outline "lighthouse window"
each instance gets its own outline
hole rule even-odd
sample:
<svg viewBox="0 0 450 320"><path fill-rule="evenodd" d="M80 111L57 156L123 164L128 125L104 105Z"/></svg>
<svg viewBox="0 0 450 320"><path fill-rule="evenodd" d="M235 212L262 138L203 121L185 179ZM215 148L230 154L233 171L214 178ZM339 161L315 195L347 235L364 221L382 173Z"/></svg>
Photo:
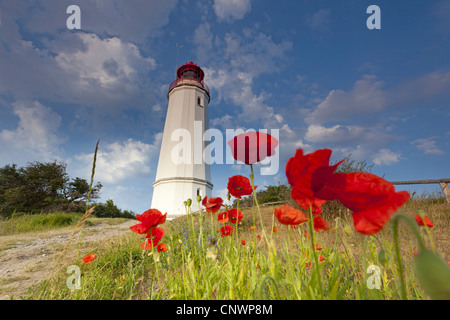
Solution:
<svg viewBox="0 0 450 320"><path fill-rule="evenodd" d="M200 196L200 189L197 189L197 196Z"/></svg>
<svg viewBox="0 0 450 320"><path fill-rule="evenodd" d="M200 96L199 98L198 96L197 101L198 106L199 106L203 107L202 102Z"/></svg>

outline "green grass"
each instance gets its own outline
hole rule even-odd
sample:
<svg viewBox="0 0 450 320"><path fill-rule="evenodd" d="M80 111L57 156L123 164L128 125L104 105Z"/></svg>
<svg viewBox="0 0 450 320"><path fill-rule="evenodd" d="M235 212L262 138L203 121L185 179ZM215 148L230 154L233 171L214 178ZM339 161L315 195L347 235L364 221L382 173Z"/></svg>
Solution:
<svg viewBox="0 0 450 320"><path fill-rule="evenodd" d="M94 253L98 258L87 265L75 262L81 269L81 289L71 290L67 288L66 264L62 266L55 276L30 289L29 299L156 299L160 300L177 299L190 300L209 299L230 299L245 300L252 299L309 300L314 299L349 300L396 300L401 298L399 267L396 259L391 222L376 237L362 237L354 230L350 215L334 219L330 213L323 214L330 224L331 230L314 234L314 244L320 246L320 251L312 249L311 238L305 238L306 223L295 230L280 224L273 217L273 208L263 207L261 211L267 242L263 236L257 210L254 218L252 209L244 209L244 218L235 234L223 238L216 230L221 226L215 219L211 222L209 214L203 213L205 217L202 226L202 241L199 243L200 225L198 213L168 221L161 226L166 232L162 240L170 249L165 252L144 252L139 245L144 241L144 237L130 232L128 236L119 238L114 244L110 242L101 244ZM430 230L431 239L424 229L419 230L428 247L434 242L436 246L436 252L444 261L448 261L448 231L450 219L447 203L439 201L435 203L426 203L425 213L434 221L435 227ZM421 300L429 298L418 282L414 266L414 250L418 249L417 243L406 225L400 222L400 250L408 299ZM367 280L373 274L365 272L370 265L379 266L381 273L381 289L368 289ZM410 200L400 211L413 219L418 210L424 210L423 203L417 200ZM386 263L382 264L379 260L380 244L387 255ZM257 228L255 232L249 230L255 218ZM272 233L272 226L277 226L278 232ZM317 258L323 256L323 261L316 261L314 251ZM262 241L256 240L256 235L262 235ZM240 244L242 239L246 241L245 245Z"/></svg>
<svg viewBox="0 0 450 320"><path fill-rule="evenodd" d="M53 213L51 214L46 214L24 215L6 220L0 222L0 235L6 235L44 231L61 228L62 227L75 226L84 213ZM93 223L89 221L88 224L92 225Z"/></svg>

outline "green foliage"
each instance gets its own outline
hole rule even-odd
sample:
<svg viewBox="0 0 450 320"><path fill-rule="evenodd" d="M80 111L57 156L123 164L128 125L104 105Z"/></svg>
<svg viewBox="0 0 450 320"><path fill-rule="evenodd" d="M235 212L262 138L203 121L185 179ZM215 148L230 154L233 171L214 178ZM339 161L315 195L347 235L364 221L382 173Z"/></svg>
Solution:
<svg viewBox="0 0 450 320"><path fill-rule="evenodd" d="M66 171L67 165L63 161L56 161L46 163L36 162L28 163L26 167L18 168L15 164L7 165L0 169L0 217L9 218L15 212L38 213L43 211L47 212L64 211L70 212L79 211L85 204L89 190L89 185L85 179L77 177L71 181ZM102 187L99 181L92 189L90 197L94 199L99 197L99 193Z"/></svg>
<svg viewBox="0 0 450 320"><path fill-rule="evenodd" d="M261 188L257 188L256 192L256 196L259 204L264 204L278 202L284 202L288 195L290 197L290 186L281 184L275 186L266 186L265 189ZM243 198L239 201L239 207L251 207L253 203L253 199L251 195ZM236 198L233 203L233 207L236 207L237 203Z"/></svg>
<svg viewBox="0 0 450 320"><path fill-rule="evenodd" d="M135 217L133 212L126 210L123 211L116 206L113 202L114 201L110 199L103 203L99 203L93 204L90 206L95 206L95 209L93 213L96 217L109 218L128 218L132 219Z"/></svg>
<svg viewBox="0 0 450 320"><path fill-rule="evenodd" d="M10 219L0 222L0 235L13 234L35 231L43 231L68 226L74 226L80 219L83 213L61 213L63 212L48 214L40 214L28 215L21 212L15 212Z"/></svg>
<svg viewBox="0 0 450 320"><path fill-rule="evenodd" d="M370 173L374 165L374 164L369 165L364 159L364 161L360 161L352 160L351 158L351 154L350 154L344 158L344 162L340 164L337 168L335 172L347 173L354 172L366 172ZM332 164L332 165L336 163L336 162Z"/></svg>

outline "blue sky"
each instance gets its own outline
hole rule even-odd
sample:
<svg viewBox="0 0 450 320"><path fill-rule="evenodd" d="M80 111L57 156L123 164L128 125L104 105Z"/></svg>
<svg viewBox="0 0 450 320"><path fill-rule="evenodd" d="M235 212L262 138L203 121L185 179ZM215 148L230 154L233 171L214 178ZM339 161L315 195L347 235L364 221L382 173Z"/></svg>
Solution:
<svg viewBox="0 0 450 320"><path fill-rule="evenodd" d="M256 185L263 186L285 182L284 163L301 147L308 153L321 148L333 149L332 163L351 153L353 159L374 164L372 172L390 181L450 178L448 162L450 141L450 1L380 1L348 0L336 1L200 0L130 1L120 0L30 1L0 0L0 166L13 163L23 166L32 161L64 160L70 177L89 178L96 140L100 139L95 180L104 184L101 200L112 199L121 208L140 213L150 207L167 104L167 90L175 75L177 51L176 44L181 44L179 64L194 60L205 72L205 80L211 91L209 110L210 126L223 132L227 129L279 129L279 171L273 175L256 175ZM212 168L213 196L225 196L228 177L233 174L249 175L249 167L237 164L214 164ZM73 3L81 8L81 30L68 30L66 8ZM381 29L368 30L366 8L377 4L381 10ZM396 190L440 191L437 185L397 186Z"/></svg>

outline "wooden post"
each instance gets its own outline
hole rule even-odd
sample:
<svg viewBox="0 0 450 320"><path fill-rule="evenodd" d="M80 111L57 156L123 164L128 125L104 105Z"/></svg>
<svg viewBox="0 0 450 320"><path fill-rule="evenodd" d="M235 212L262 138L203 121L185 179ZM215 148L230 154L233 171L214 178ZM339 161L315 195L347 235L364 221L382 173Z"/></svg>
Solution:
<svg viewBox="0 0 450 320"><path fill-rule="evenodd" d="M450 178L443 178L445 179L425 180L405 181L397 181L391 182L392 184L397 185L419 184L431 184L436 183L440 184L440 186L445 197L447 202L450 203L450 189L448 185L449 182L450 184Z"/></svg>
<svg viewBox="0 0 450 320"><path fill-rule="evenodd" d="M440 182L440 185L447 202L450 203L450 189L447 183L445 182Z"/></svg>

